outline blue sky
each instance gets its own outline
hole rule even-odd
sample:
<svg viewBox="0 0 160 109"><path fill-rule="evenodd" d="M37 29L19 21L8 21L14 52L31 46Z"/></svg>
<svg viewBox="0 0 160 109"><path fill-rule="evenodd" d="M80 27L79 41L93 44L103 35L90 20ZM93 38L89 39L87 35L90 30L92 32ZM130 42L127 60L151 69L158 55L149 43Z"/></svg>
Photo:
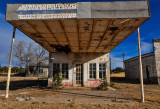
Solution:
<svg viewBox="0 0 160 109"><path fill-rule="evenodd" d="M9 56L10 47L12 36L13 27L8 23L5 20L6 4L9 3L49 3L58 2L56 3L65 2L74 2L87 1L85 0L0 0L0 64L3 66L8 66ZM160 38L160 0L150 0L150 6L151 14L151 18L143 24L140 28L141 40L142 54L148 53L153 51L152 39L155 38ZM136 30L135 32L126 39L110 53L112 61L112 68L118 67L122 67L122 59L123 59L122 55L123 51L125 55L125 59L127 59L138 55L137 36ZM18 30L17 30L16 34L16 38L15 43L16 43L23 40L27 42L33 42L32 40ZM113 0L99 0L102 1L115 1ZM17 64L15 63L17 62L13 60L13 65ZM89 1L99 1L97 0L86 0Z"/></svg>

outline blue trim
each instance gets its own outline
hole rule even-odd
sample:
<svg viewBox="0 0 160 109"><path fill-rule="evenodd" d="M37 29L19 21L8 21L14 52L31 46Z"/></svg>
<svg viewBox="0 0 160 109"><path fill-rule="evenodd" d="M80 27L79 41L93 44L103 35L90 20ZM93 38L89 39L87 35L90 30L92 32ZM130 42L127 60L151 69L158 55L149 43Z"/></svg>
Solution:
<svg viewBox="0 0 160 109"><path fill-rule="evenodd" d="M77 13L77 9L59 9L55 10L18 10L17 13L18 15L22 15L33 14L54 14L67 13Z"/></svg>

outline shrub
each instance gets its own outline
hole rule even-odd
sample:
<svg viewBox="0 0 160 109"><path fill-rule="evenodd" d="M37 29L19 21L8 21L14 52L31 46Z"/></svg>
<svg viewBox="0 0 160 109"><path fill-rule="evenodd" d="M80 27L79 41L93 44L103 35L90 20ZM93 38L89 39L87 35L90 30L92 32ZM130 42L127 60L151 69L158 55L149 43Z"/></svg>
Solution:
<svg viewBox="0 0 160 109"><path fill-rule="evenodd" d="M53 90L54 89L61 89L62 83L62 79L60 74L58 70L53 74L52 83Z"/></svg>
<svg viewBox="0 0 160 109"><path fill-rule="evenodd" d="M108 90L108 87L109 85L106 78L104 78L100 81L101 83L97 88L97 90Z"/></svg>

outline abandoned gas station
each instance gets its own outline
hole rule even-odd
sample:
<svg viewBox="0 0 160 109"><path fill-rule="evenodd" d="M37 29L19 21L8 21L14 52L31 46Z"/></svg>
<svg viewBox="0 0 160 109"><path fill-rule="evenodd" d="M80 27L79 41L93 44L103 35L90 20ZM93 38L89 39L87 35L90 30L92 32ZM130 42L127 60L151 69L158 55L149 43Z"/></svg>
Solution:
<svg viewBox="0 0 160 109"><path fill-rule="evenodd" d="M110 59L109 52L111 51L130 35L146 21L150 16L149 3L145 0L140 1L125 1L103 2L87 2L67 3L45 4L7 4L6 21L14 26L13 38L12 45L14 44L15 30L18 29L36 42L47 50L49 51L49 71L48 82L50 83L54 72L58 69L62 75L63 79L63 84L67 86L75 86L94 87L98 86L102 78L106 77L107 81L110 82ZM139 47L140 49L140 42L139 38L138 39ZM138 37L139 37L139 28L138 30ZM11 60L10 65L11 67ZM9 85L9 79L8 82Z"/></svg>

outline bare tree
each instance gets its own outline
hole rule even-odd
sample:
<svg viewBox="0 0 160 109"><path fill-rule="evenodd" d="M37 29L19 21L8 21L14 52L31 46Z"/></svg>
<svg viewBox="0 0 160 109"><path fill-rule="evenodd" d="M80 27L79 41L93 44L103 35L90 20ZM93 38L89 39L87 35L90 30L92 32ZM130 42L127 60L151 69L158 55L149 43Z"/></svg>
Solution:
<svg viewBox="0 0 160 109"><path fill-rule="evenodd" d="M19 41L21 42L17 42L19 43L15 45L14 54L14 55L18 60L20 64L25 66L27 74L28 75L30 75L29 68L29 66L34 64L34 55L32 50L33 46L34 48L33 43L31 43L27 44L27 43L23 41Z"/></svg>
<svg viewBox="0 0 160 109"><path fill-rule="evenodd" d="M19 63L19 65L24 66L25 66L27 74L28 75L30 75L30 71L29 70L30 66L36 65L37 67L37 75L39 75L39 68L40 64L47 64L48 60L48 53L45 49L40 46L33 43L27 43L23 41L19 41L21 42L17 42L19 43L15 45L14 54L14 56L18 59Z"/></svg>
<svg viewBox="0 0 160 109"><path fill-rule="evenodd" d="M49 57L48 59L49 54L48 53L45 49L38 45L36 46L35 46L34 50L35 62L37 63L35 63L37 67L37 73L36 71L37 75L38 76L39 76L39 72L40 70L39 69L40 65L47 65L48 63L48 61Z"/></svg>

